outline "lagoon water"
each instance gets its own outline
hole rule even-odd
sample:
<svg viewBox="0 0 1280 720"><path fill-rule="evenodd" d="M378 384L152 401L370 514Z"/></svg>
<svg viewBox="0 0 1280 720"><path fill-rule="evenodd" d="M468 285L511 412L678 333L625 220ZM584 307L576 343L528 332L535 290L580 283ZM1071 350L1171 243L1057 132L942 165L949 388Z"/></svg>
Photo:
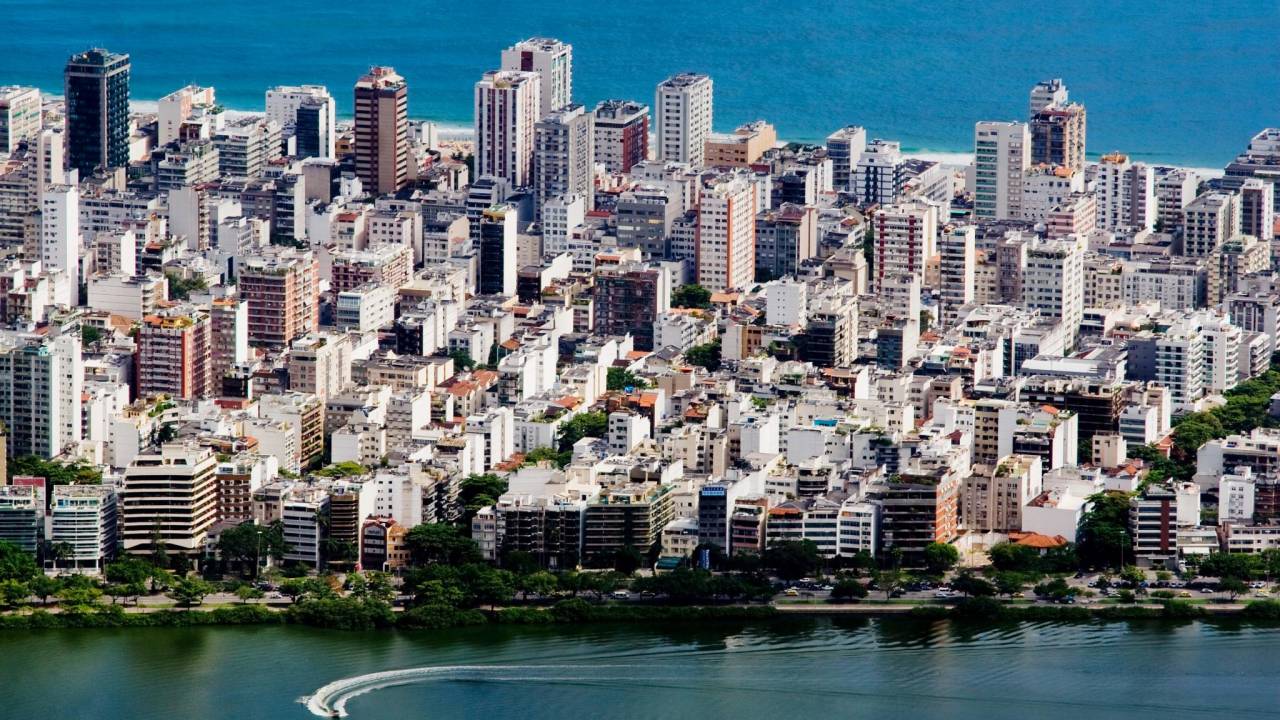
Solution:
<svg viewBox="0 0 1280 720"><path fill-rule="evenodd" d="M226 106L261 110L265 88L275 84L326 83L349 113L351 84L371 63L394 65L410 83L411 114L451 125L470 125L473 84L483 71L497 66L500 49L525 35L559 36L575 46L575 96L589 105L609 96L652 101L653 85L668 74L685 69L709 72L716 81L716 127L725 130L760 116L774 122L785 139L818 140L842 124L861 123L875 136L900 139L907 148L940 152L971 152L974 121L1023 118L1029 87L1040 78L1065 77L1074 97L1088 105L1090 153L1121 150L1152 162L1221 167L1263 126L1280 124L1280 4L1273 0L1134 2L1029 3L1022 0L886 2L859 0L707 0L703 2L563 0L528 2L406 0L384 3L318 0L302 3L255 0L0 0L0 83L25 83L60 93L62 66L69 54L94 44L132 54L134 99L153 100L187 83L212 84Z"/></svg>
<svg viewBox="0 0 1280 720"><path fill-rule="evenodd" d="M785 717L981 720L1105 720L1141 717L1225 719L1280 717L1274 658L1280 630L1201 623L1136 622L1089 625L1024 624L979 628L910 620L802 619L783 623L673 628L598 626L576 628L487 627L432 633L320 631L293 627L30 631L0 633L0 675L8 679L0 717L95 718L305 719L336 708L354 718L584 718L700 720L768 720ZM310 708L298 700L324 689Z"/></svg>

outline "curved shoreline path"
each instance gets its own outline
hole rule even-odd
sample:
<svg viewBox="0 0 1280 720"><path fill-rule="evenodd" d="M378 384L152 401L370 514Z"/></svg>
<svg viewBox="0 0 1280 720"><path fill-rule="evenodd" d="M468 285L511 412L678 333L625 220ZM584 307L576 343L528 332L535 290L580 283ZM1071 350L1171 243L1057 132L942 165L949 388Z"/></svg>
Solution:
<svg viewBox="0 0 1280 720"><path fill-rule="evenodd" d="M429 666L371 673L339 679L320 687L312 695L298 698L314 716L322 717L347 717L346 703L355 697L381 689L436 680L509 681L564 681L581 679L566 676L563 671L620 667L612 665L531 665L463 665ZM545 670L556 670L554 675L538 674ZM511 672L520 673L512 677ZM596 680L603 679L595 675Z"/></svg>

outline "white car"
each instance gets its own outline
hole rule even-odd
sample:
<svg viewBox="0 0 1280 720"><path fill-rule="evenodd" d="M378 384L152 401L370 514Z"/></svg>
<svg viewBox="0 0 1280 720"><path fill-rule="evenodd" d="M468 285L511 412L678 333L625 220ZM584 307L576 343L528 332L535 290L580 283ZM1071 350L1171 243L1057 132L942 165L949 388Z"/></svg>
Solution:
<svg viewBox="0 0 1280 720"><path fill-rule="evenodd" d="M946 599L955 597L956 593L950 590L939 590L934 593L934 597L941 599Z"/></svg>

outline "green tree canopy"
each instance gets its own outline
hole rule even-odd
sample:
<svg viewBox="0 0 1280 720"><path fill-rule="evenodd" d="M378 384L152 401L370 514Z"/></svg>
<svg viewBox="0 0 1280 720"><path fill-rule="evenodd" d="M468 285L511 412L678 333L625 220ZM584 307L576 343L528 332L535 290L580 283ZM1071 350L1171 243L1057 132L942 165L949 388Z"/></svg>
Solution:
<svg viewBox="0 0 1280 720"><path fill-rule="evenodd" d="M764 565L772 570L783 580L794 580L807 576L820 567L821 559L817 545L811 540L787 541L774 543L767 548L763 556Z"/></svg>
<svg viewBox="0 0 1280 720"><path fill-rule="evenodd" d="M1133 544L1128 525L1130 494L1112 491L1090 495L1091 509L1082 517L1077 533L1078 544L1077 549L1081 563L1087 567L1112 567L1119 568L1131 563L1133 558L1132 549Z"/></svg>
<svg viewBox="0 0 1280 720"><path fill-rule="evenodd" d="M463 534L458 527L449 524L437 523L418 525L411 529L405 537L405 544L415 564L427 564L442 563L448 565L460 565L481 561L479 549L475 542Z"/></svg>
<svg viewBox="0 0 1280 720"><path fill-rule="evenodd" d="M704 309L710 307L711 292L699 284L687 284L678 287L672 292L671 305L678 308L693 308Z"/></svg>
<svg viewBox="0 0 1280 720"><path fill-rule="evenodd" d="M608 431L608 418L606 413L602 411L579 413L561 425L559 430L558 443L560 452L571 452L575 444L584 437L600 438L605 437Z"/></svg>
<svg viewBox="0 0 1280 720"><path fill-rule="evenodd" d="M223 530L219 537L217 547L224 561L233 565L239 565L242 572L253 571L258 560L266 557L282 558L288 550L284 537L282 523L276 522L266 526L259 526L250 520L234 527Z"/></svg>
<svg viewBox="0 0 1280 720"><path fill-rule="evenodd" d="M923 552L923 560L927 571L936 574L941 574L953 568L959 562L959 552L956 547L948 543L933 542L927 545Z"/></svg>
<svg viewBox="0 0 1280 720"><path fill-rule="evenodd" d="M719 338L710 342L692 347L684 353L686 361L692 365L701 366L713 372L719 369L721 365L721 342Z"/></svg>
<svg viewBox="0 0 1280 720"><path fill-rule="evenodd" d="M648 382L643 378L624 368L618 367L610 367L607 371L607 389L611 391L621 391L628 387L640 389L648 387Z"/></svg>
<svg viewBox="0 0 1280 720"><path fill-rule="evenodd" d="M33 556L11 542L0 540L0 580L15 580L21 582L26 582L40 572Z"/></svg>

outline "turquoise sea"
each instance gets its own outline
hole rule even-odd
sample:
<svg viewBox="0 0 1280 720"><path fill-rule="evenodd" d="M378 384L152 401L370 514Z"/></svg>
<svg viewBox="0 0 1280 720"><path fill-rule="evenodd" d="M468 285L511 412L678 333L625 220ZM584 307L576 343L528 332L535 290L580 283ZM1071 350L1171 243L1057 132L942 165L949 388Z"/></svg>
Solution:
<svg viewBox="0 0 1280 720"><path fill-rule="evenodd" d="M569 0L524 2L405 0L390 2L238 0L0 0L0 84L24 83L59 92L66 56L93 44L132 54L134 99L153 100L189 82L215 85L224 104L235 109L261 109L265 88L277 84L326 83L349 111L351 84L371 64L393 64L410 83L411 113L449 125L470 125L472 87L483 71L497 66L500 49L525 36L550 34L575 45L575 98L590 105L608 96L651 100L654 84L673 71L708 71L716 81L716 127L725 130L758 117L772 121L787 139L816 140L845 123L863 124L871 135L898 139L911 149L944 152L971 151L974 121L1023 118L1028 88L1040 78L1065 77L1073 96L1088 105L1090 154L1120 150L1153 162L1222 167L1260 127L1280 124L1280 3L1275 0L1208 2L1025 1L1006 0L918 2L710 0L696 2Z"/></svg>

